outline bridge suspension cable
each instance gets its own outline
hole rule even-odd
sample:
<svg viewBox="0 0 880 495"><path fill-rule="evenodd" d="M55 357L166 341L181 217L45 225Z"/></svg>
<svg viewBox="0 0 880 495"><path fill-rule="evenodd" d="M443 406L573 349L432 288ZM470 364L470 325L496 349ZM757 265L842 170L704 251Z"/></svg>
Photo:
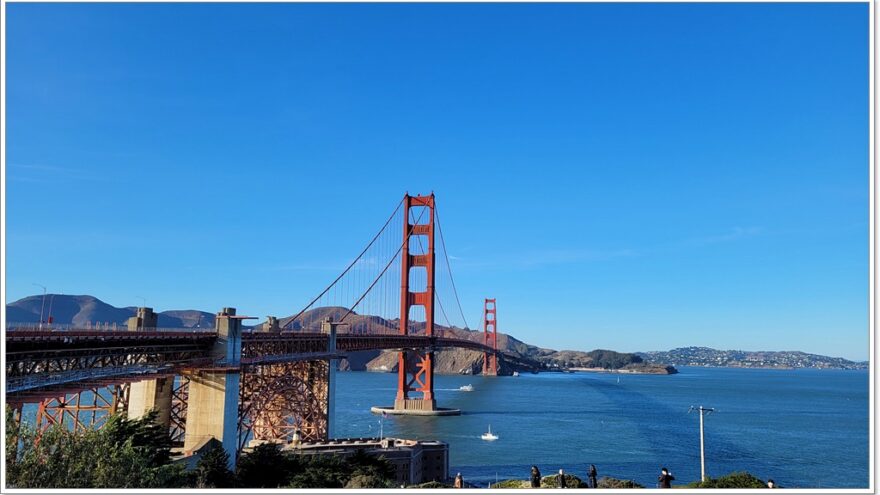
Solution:
<svg viewBox="0 0 880 495"><path fill-rule="evenodd" d="M455 299L461 316L464 323L465 329L469 328L467 323L454 280L447 250L439 217L439 213L435 205L435 218L437 225L443 253Z"/></svg>
<svg viewBox="0 0 880 495"><path fill-rule="evenodd" d="M401 213L404 199L356 258L326 287L301 310L281 323L284 330L314 332L320 330L320 322L331 315L336 321L350 323L344 331L350 333L397 333L400 327L402 286L401 273L402 253L406 245L408 255L417 257L429 254L421 235L414 234L411 226L420 224L425 215L434 215L440 239L434 249L442 251L442 260L435 266L433 294L439 313L434 330L443 331L436 324L442 321L448 329L469 328L453 276L448 252L436 209L420 206L409 207L406 220ZM427 290L428 272L423 268L408 271L408 290L415 292ZM410 331L421 332L426 322L424 306L414 305L409 308L408 317ZM449 299L453 299L459 315L454 315L447 307L452 310ZM403 240L395 225L404 225ZM453 322L451 317L460 315L460 322Z"/></svg>
<svg viewBox="0 0 880 495"><path fill-rule="evenodd" d="M376 278L347 311L340 321L345 321L346 318L353 313L355 308L359 305L388 270L388 269L399 255L403 248L410 239L411 237L411 230L407 228L407 234L403 241L397 249L394 255L389 260ZM423 208L419 216L415 221L416 224L420 222L423 215L427 208Z"/></svg>
<svg viewBox="0 0 880 495"><path fill-rule="evenodd" d="M342 273L333 280L326 288L307 304L304 308L291 318L283 327L288 328L317 302L324 296L357 264L380 237L387 228L401 208L403 204L403 199L401 199L396 208L382 227L361 252L345 269Z"/></svg>

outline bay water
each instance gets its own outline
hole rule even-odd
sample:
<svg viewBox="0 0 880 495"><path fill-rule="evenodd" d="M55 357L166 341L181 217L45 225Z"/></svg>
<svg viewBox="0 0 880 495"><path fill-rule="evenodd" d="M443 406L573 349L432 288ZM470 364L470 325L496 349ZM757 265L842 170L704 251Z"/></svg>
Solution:
<svg viewBox="0 0 880 495"><path fill-rule="evenodd" d="M385 436L442 440L450 444L450 475L461 472L466 481L484 486L501 479L527 479L531 464L537 465L545 476L563 469L583 479L590 464L595 464L600 475L633 480L647 487L654 487L661 467L667 467L676 478L676 484L700 480L699 413L687 411L692 406L714 407L717 411L705 417L707 475L715 477L743 469L763 479L772 478L782 487L823 488L863 488L869 485L869 376L867 371L821 370L779 370L681 367L676 375L635 375L580 372L525 374L518 377L434 376L438 406L462 409L462 416L444 417L390 416L383 419L369 411L372 405L392 405L398 376L392 373L338 372L334 434L338 437L378 436L381 427ZM489 426L500 438L492 443L480 439ZM461 385L473 384L473 392L460 391Z"/></svg>

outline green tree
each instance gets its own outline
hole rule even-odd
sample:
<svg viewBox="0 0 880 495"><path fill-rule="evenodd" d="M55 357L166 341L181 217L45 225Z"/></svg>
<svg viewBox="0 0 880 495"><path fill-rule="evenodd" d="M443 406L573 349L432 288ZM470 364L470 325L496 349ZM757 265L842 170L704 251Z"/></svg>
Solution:
<svg viewBox="0 0 880 495"><path fill-rule="evenodd" d="M359 449L345 461L351 467L352 477L359 476L367 476L377 480L383 480L387 482L387 486L394 486L394 482L396 478L394 466L383 457L368 454L363 449Z"/></svg>
<svg viewBox="0 0 880 495"><path fill-rule="evenodd" d="M303 456L301 469L293 475L287 487L292 488L343 488L352 475L352 470L348 463L338 456Z"/></svg>
<svg viewBox="0 0 880 495"><path fill-rule="evenodd" d="M155 436L155 416L133 420L111 417L104 429L74 432L62 425L55 425L40 434L27 424L20 424L8 415L6 459L7 463L7 482L10 487L27 488L155 488L181 486L187 481L181 467L170 465L167 452L163 453L161 446L165 441Z"/></svg>
<svg viewBox="0 0 880 495"><path fill-rule="evenodd" d="M234 474L228 469L229 459L229 454L219 445L215 445L214 447L205 452L197 462L195 472L198 487L211 488L229 488L234 486Z"/></svg>
<svg viewBox="0 0 880 495"><path fill-rule="evenodd" d="M257 446L249 453L242 455L239 460L237 467L236 475L238 486L248 488L276 488L284 486L289 482L293 475L300 467L296 457L283 453L277 444L268 443Z"/></svg>
<svg viewBox="0 0 880 495"><path fill-rule="evenodd" d="M160 466L170 462L171 441L167 427L158 423L158 413L154 410L137 419L133 420L121 415L115 415L109 418L101 432L108 437L108 441L121 445L127 441L131 442L133 448L141 450L148 459L150 467Z"/></svg>

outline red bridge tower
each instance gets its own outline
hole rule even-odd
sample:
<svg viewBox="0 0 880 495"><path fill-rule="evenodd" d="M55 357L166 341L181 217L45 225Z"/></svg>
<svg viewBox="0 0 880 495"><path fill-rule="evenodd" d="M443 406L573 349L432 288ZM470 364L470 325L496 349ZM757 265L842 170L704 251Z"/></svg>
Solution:
<svg viewBox="0 0 880 495"><path fill-rule="evenodd" d="M404 198L403 212L404 224L404 239L401 256L401 282L400 335L409 335L409 324L410 308L414 306L423 306L425 313L425 335L433 336L434 320L435 283L434 216L435 199L433 194L426 196L411 196L407 194ZM400 411L410 410L425 411L436 411L433 383L434 357L432 349L425 351L403 351L399 352L398 379L398 387L394 409ZM421 292L411 292L409 284L411 268L420 268L426 269L426 289ZM425 237L427 249L426 254L410 255L410 242L418 236ZM414 207L423 207L427 209L417 218L427 217L426 223L410 224L410 209ZM409 392L422 393L422 398L410 398Z"/></svg>
<svg viewBox="0 0 880 495"><path fill-rule="evenodd" d="M484 302L484 344L491 347L495 352L484 352L483 361L483 374L488 375L497 376L497 326L496 299L490 299L486 298Z"/></svg>

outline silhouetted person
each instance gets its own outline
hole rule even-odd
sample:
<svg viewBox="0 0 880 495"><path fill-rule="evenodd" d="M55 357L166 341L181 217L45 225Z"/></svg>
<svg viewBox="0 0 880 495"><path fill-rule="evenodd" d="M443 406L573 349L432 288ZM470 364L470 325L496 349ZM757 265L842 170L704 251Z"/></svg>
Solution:
<svg viewBox="0 0 880 495"><path fill-rule="evenodd" d="M768 479L767 484L767 488L776 488L776 485L773 479Z"/></svg>
<svg viewBox="0 0 880 495"><path fill-rule="evenodd" d="M671 481L675 480L674 476L668 471L666 467L661 468L661 473L658 479L658 483L660 488L671 488Z"/></svg>
<svg viewBox="0 0 880 495"><path fill-rule="evenodd" d="M541 484L541 475L540 471L537 466L532 465L531 469L530 478L530 488L540 488Z"/></svg>
<svg viewBox="0 0 880 495"><path fill-rule="evenodd" d="M454 481L454 488L463 488L463 478L461 474L462 473L457 473L457 474Z"/></svg>
<svg viewBox="0 0 880 495"><path fill-rule="evenodd" d="M588 472L589 484L589 488L597 488L597 470L595 465L591 464Z"/></svg>
<svg viewBox="0 0 880 495"><path fill-rule="evenodd" d="M565 477L563 469L560 469L558 474L557 477L557 487L560 488L567 488L566 483Z"/></svg>

